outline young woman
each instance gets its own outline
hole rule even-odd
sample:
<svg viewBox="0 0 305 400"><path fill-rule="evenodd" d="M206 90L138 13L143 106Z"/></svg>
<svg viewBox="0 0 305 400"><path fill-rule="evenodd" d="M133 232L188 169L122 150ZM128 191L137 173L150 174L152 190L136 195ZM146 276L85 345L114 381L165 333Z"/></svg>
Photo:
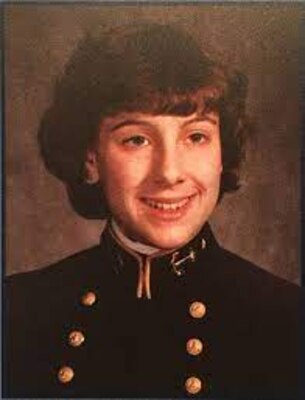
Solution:
<svg viewBox="0 0 305 400"><path fill-rule="evenodd" d="M191 397L248 399L253 398L268 399L297 398L297 374L298 289L222 248L216 242L207 221L224 194L239 188L239 169L243 151L243 141L248 129L245 117L246 77L211 60L190 36L176 28L155 24L137 24L85 37L76 49L55 89L53 102L43 118L39 133L41 153L48 170L65 183L72 205L79 214L88 218L106 218L108 223L98 245L68 258L43 270L17 275L8 280L5 288L7 329L5 353L7 368L4 384L5 395L9 397Z"/></svg>

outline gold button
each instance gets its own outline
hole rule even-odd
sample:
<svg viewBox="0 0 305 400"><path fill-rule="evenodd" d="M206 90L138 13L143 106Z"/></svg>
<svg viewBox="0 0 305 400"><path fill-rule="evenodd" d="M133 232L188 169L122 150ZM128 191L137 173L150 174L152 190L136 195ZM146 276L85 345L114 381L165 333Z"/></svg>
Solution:
<svg viewBox="0 0 305 400"><path fill-rule="evenodd" d="M188 393L192 394L196 394L200 392L202 388L202 383L200 379L196 377L192 376L187 379L185 383L185 388Z"/></svg>
<svg viewBox="0 0 305 400"><path fill-rule="evenodd" d="M186 347L188 354L193 355L195 356L200 354L201 353L203 349L203 345L201 340L197 338L192 338L187 341Z"/></svg>
<svg viewBox="0 0 305 400"><path fill-rule="evenodd" d="M80 331L73 331L71 332L70 333L68 339L69 340L69 344L74 347L79 347L83 343L85 339L84 334Z"/></svg>
<svg viewBox="0 0 305 400"><path fill-rule="evenodd" d="M202 318L206 313L206 307L202 302L196 301L190 305L189 311L192 317L195 318Z"/></svg>
<svg viewBox="0 0 305 400"><path fill-rule="evenodd" d="M64 383L68 383L72 380L74 376L74 372L72 368L68 366L65 366L61 367L58 373L58 378L60 382Z"/></svg>
<svg viewBox="0 0 305 400"><path fill-rule="evenodd" d="M97 298L95 293L93 292L87 292L82 296L81 301L84 306L91 306L96 302Z"/></svg>

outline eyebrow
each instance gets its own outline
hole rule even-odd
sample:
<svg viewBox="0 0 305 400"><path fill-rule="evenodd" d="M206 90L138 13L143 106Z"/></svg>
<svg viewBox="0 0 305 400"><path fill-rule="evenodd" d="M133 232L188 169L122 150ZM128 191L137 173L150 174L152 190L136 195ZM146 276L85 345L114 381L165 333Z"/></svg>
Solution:
<svg viewBox="0 0 305 400"><path fill-rule="evenodd" d="M182 125L185 126L192 123L197 122L203 122L207 121L214 125L217 125L217 119L212 117L212 116L207 115L203 115L201 116L195 117L192 119L188 121L187 121Z"/></svg>
<svg viewBox="0 0 305 400"><path fill-rule="evenodd" d="M124 119L113 126L111 127L110 132L112 132L125 126L131 125L152 127L152 124L146 121L135 119ZM184 127L192 123L197 122L202 122L207 121L214 125L217 125L217 120L214 118L208 115L204 115L202 116L194 117L194 118L190 120L183 123L182 126Z"/></svg>
<svg viewBox="0 0 305 400"><path fill-rule="evenodd" d="M133 119L125 119L127 120L122 120L122 121L117 123L113 126L111 127L110 131L112 132L116 130L125 126L131 125L146 126L151 126L151 124L145 121Z"/></svg>

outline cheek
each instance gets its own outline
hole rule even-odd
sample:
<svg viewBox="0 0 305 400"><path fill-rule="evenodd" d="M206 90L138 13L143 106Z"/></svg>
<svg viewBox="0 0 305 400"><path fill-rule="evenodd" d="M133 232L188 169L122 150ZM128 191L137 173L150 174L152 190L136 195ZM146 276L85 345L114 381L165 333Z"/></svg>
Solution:
<svg viewBox="0 0 305 400"><path fill-rule="evenodd" d="M220 182L221 172L221 168L218 166L205 164L201 169L201 171L197 173L197 182L199 182L205 189L212 188L216 188L219 186Z"/></svg>
<svg viewBox="0 0 305 400"><path fill-rule="evenodd" d="M221 154L220 150L216 147L217 148L208 151L204 151L198 152L197 156L194 156L190 162L190 165L194 175L197 179L197 180L203 184L209 184L216 183L220 180L220 176L222 172L222 161Z"/></svg>
<svg viewBox="0 0 305 400"><path fill-rule="evenodd" d="M122 190L130 190L137 189L146 176L148 168L147 163L143 158L127 155L122 152L114 152L108 152L107 157L104 157L104 161L100 163L101 167L102 181L106 186L116 193L122 193Z"/></svg>

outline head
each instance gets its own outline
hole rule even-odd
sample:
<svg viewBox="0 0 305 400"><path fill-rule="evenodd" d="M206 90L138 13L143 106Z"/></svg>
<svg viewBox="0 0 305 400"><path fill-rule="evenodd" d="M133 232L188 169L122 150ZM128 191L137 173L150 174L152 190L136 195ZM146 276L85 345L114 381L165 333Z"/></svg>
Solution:
<svg viewBox="0 0 305 400"><path fill-rule="evenodd" d="M165 248L177 247L192 238L211 214L215 206L225 193L237 190L239 186L239 169L243 151L242 147L245 130L245 115L246 79L239 73L233 72L208 57L192 37L176 28L155 24L144 24L114 29L84 38L72 55L61 78L56 86L53 102L45 114L40 127L39 138L42 156L49 171L65 182L72 205L79 214L88 218L108 218L112 215L128 235L145 242ZM156 239L167 230L168 239L161 243ZM206 133L212 137L211 146L207 147ZM138 230L136 226L142 225L144 220L148 225ZM184 230L186 234L173 235ZM197 211L189 214L191 207Z"/></svg>

